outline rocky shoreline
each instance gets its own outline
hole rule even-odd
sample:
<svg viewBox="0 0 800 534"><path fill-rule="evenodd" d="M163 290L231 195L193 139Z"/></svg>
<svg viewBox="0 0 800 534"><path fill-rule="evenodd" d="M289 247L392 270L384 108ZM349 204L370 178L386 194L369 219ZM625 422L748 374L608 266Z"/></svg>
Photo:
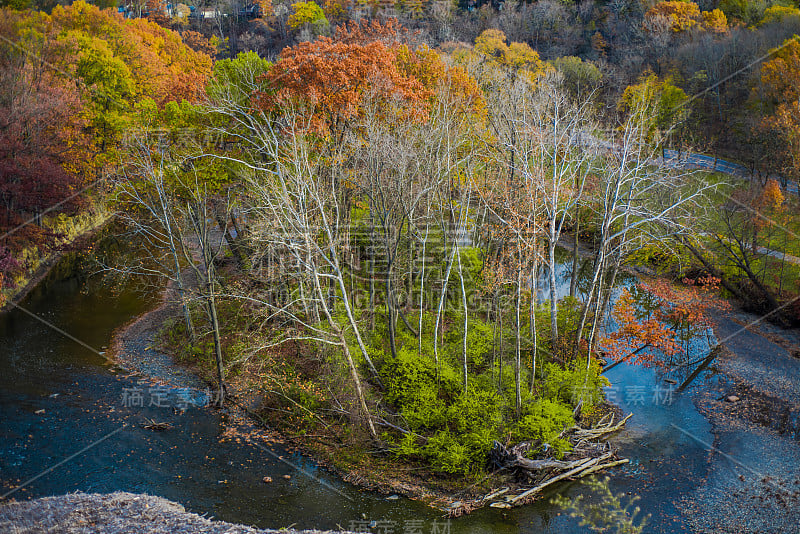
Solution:
<svg viewBox="0 0 800 534"><path fill-rule="evenodd" d="M32 534L44 532L51 534L179 534L183 533L204 534L337 534L333 531L306 530L302 531L286 529L279 530L261 529L212 520L186 511L182 505L160 497L122 492L106 494L73 493L54 497L45 497L27 501L11 502L0 505L0 532L12 532L16 534Z"/></svg>
<svg viewBox="0 0 800 534"><path fill-rule="evenodd" d="M695 532L721 533L756 532L796 533L800 519L800 450L797 444L800 434L800 361L796 356L800 348L800 332L763 323L757 316L734 310L716 315L714 333L723 343L725 349L711 366L718 379L698 394L694 403L711 425L714 441L708 444L710 470L693 493L684 497L678 506ZM710 462L713 455L723 456L726 462Z"/></svg>
<svg viewBox="0 0 800 534"><path fill-rule="evenodd" d="M172 285L168 284L161 294L161 298L156 307L136 317L115 331L110 342L108 354L110 358L128 371L141 375L145 378L171 388L188 388L199 390L206 388L207 384L196 375L178 363L170 356L157 348L159 330L166 320L179 316L180 312Z"/></svg>

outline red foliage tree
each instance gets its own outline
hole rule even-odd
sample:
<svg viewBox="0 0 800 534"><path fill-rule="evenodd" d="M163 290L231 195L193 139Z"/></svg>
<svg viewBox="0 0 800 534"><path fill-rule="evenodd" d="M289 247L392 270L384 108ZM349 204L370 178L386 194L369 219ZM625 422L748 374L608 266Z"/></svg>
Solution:
<svg viewBox="0 0 800 534"><path fill-rule="evenodd" d="M0 247L15 254L32 242L42 245L51 244L54 234L40 225L39 215L46 210L64 213L73 212L80 204L80 199L75 194L82 184L81 170L86 145L81 140L80 100L73 87L45 74L35 77L28 66L16 67L6 64L0 96L0 232L6 235L0 241ZM9 269L17 264L7 261L4 268Z"/></svg>

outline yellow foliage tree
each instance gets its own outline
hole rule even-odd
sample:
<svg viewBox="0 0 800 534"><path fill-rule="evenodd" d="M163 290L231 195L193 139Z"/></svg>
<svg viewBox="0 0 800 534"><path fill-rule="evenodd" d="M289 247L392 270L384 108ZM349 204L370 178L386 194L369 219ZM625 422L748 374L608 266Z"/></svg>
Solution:
<svg viewBox="0 0 800 534"><path fill-rule="evenodd" d="M719 9L715 9L711 11L702 11L702 21L703 19L702 27L706 30L712 33L725 33L728 28L727 19L724 13Z"/></svg>
<svg viewBox="0 0 800 534"><path fill-rule="evenodd" d="M507 44L507 37L501 30L489 29L481 33L475 40L475 51L497 64L515 69L525 69L535 73L547 69L547 65L540 59L539 54L526 43L514 42Z"/></svg>
<svg viewBox="0 0 800 534"><path fill-rule="evenodd" d="M777 5L773 5L765 10L763 18L757 25L760 26L775 23L779 23L792 18L800 20L800 8Z"/></svg>
<svg viewBox="0 0 800 534"><path fill-rule="evenodd" d="M697 4L690 2L685 2L677 0L669 0L660 2L652 8L646 14L646 18L665 17L670 20L672 31L676 33L685 31L696 25L701 18L701 13Z"/></svg>
<svg viewBox="0 0 800 534"><path fill-rule="evenodd" d="M327 19L334 22L339 22L347 20L348 16L348 11L353 5L353 0L326 0L323 9Z"/></svg>
<svg viewBox="0 0 800 534"><path fill-rule="evenodd" d="M295 29L305 26L318 25L328 25L328 21L322 8L316 3L312 1L302 2L292 3L293 12L289 17L287 23L290 28Z"/></svg>

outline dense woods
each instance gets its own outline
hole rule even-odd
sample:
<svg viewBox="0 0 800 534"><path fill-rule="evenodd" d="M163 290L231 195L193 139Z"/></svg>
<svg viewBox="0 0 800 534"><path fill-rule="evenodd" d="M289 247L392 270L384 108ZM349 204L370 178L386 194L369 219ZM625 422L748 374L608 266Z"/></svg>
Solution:
<svg viewBox="0 0 800 534"><path fill-rule="evenodd" d="M0 142L0 272L7 287L20 282L33 256L63 246L75 218L106 210L127 247L115 256L97 256L103 269L171 284L183 314L164 328L161 342L214 378L224 402L226 382L263 394L260 417L295 434L317 432L351 446L379 448L390 456L447 475L480 476L494 443L528 443L531 453L562 458L573 449L564 431L601 414L604 364L689 365L692 337L708 330L707 308L730 296L787 324L798 322L796 189L798 140L799 12L794 6L764 3L619 2L391 3L259 3L255 18L229 6L215 5L217 16L199 17L154 3L137 7L141 18L79 2L69 6L11 5L0 19L2 66ZM668 148L726 156L750 168L752 178L691 170L664 162ZM616 290L624 270L635 266L670 277Z"/></svg>
<svg viewBox="0 0 800 534"><path fill-rule="evenodd" d="M0 272L11 286L25 280L26 272L43 256L87 229L86 219L102 218L100 204L109 190L107 178L118 170L122 137L141 108L199 97L211 70L211 58L186 47L178 35L144 19L124 20L112 13L81 2L68 7L56 6L51 13L4 11L0 25L2 88L2 119L0 151L0 230L3 234Z"/></svg>

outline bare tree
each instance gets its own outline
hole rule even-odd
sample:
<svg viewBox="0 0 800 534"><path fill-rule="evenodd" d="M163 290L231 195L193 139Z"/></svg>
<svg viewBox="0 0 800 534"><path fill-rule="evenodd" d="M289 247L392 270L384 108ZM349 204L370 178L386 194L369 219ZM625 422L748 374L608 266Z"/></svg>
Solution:
<svg viewBox="0 0 800 534"><path fill-rule="evenodd" d="M229 101L222 100L214 109L215 113L228 119L237 128L232 132L240 141L242 149L235 161L241 166L250 196L247 214L252 227L254 247L260 251L276 252L282 259L282 275L298 283L297 292L292 291L287 302L275 302L269 293L263 296L248 294L238 296L266 309L269 318L284 318L291 326L262 349L292 340L305 340L340 347L354 387L358 406L370 435L378 438L365 398L364 389L356 361L350 350L350 340L355 341L376 382L380 384L378 373L364 343L351 298L343 256L346 252L349 223L343 190L347 183L347 172L341 163L345 159L340 147L331 147L330 159L323 161L315 156L308 114L289 110L273 122L258 113L244 113ZM318 315L312 309L321 312L321 321L317 321Z"/></svg>
<svg viewBox="0 0 800 534"><path fill-rule="evenodd" d="M233 204L231 193L213 194L195 166L196 159L173 155L161 138L157 137L154 142L145 134L131 136L127 143L128 163L115 191L115 200L121 208L119 214L131 233L141 241L145 257L133 265L109 266L110 269L169 280L175 284L190 338L194 339L195 329L189 305L193 301L200 302L207 317L214 346L214 356L219 390L218 401L222 406L225 398L225 371L217 303L220 284L216 265L224 246L224 239L217 226L210 223L216 216L229 217ZM194 283L187 284L185 274L188 270L194 274Z"/></svg>
<svg viewBox="0 0 800 534"><path fill-rule="evenodd" d="M603 309L603 294L606 288L612 288L617 271L633 250L647 246L669 246L671 236L692 235L696 232L697 220L702 217L707 206L707 193L716 186L704 182L701 175L695 172L670 169L655 164L657 149L648 140L648 132L654 116L651 102L643 100L633 106L625 122L611 137L610 149L605 150L597 168L600 179L599 185L593 192L591 202L599 227L588 296L584 304L575 340L578 351L589 314L593 315L588 343L588 355L590 361L598 319Z"/></svg>

